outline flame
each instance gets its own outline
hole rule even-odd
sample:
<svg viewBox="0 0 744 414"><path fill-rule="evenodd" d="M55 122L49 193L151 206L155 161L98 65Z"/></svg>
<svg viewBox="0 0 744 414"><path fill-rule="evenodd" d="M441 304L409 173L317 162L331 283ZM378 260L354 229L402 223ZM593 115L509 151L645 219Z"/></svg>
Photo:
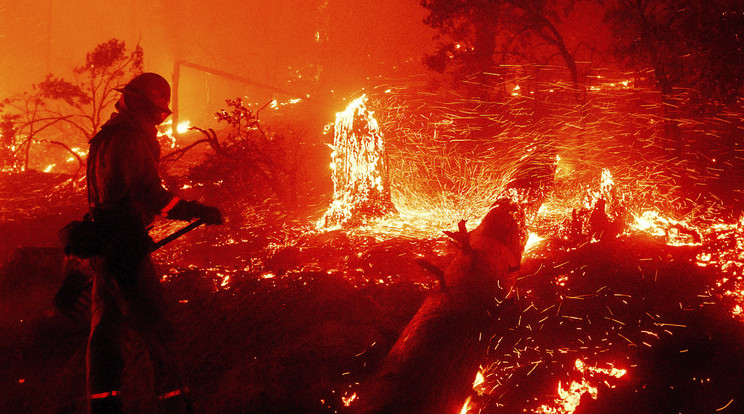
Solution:
<svg viewBox="0 0 744 414"><path fill-rule="evenodd" d="M545 239L534 232L530 232L524 249L526 251L532 250L535 247L542 241Z"/></svg>
<svg viewBox="0 0 744 414"><path fill-rule="evenodd" d="M479 370L474 381L473 386L474 389L478 387L480 385L484 383L485 379L481 371Z"/></svg>
<svg viewBox="0 0 744 414"><path fill-rule="evenodd" d="M349 396L348 397L344 396L342 397L342 401L344 405L344 406L348 407L355 401L357 397L357 393L356 392Z"/></svg>
<svg viewBox="0 0 744 414"><path fill-rule="evenodd" d="M188 120L184 121L179 122L176 129L178 133L184 133L188 131L191 127L191 122Z"/></svg>
<svg viewBox="0 0 744 414"><path fill-rule="evenodd" d="M601 374L611 376L617 378L621 378L627 373L627 369L619 369L612 366L609 368L605 368L591 367L586 365L580 358L575 361L575 367L579 372L584 373L589 372L595 374Z"/></svg>
<svg viewBox="0 0 744 414"><path fill-rule="evenodd" d="M87 157L87 151L78 147L74 147L70 149L72 150L71 151L75 153L79 156L83 158ZM78 160L76 158L71 156L66 161L66 162L70 162Z"/></svg>
<svg viewBox="0 0 744 414"><path fill-rule="evenodd" d="M360 224L372 217L381 217L395 210L391 197L384 140L373 111L368 110L366 106L367 98L365 94L350 103L344 111L336 114L336 121L334 125L334 140L331 165L334 188L334 199L325 215L317 224L317 228L330 228L350 224Z"/></svg>
<svg viewBox="0 0 744 414"><path fill-rule="evenodd" d="M463 406L460 411L460 414L467 414L469 411L469 407L472 397L470 396L468 396Z"/></svg>
<svg viewBox="0 0 744 414"><path fill-rule="evenodd" d="M601 176L600 193L603 194L610 194L615 184L611 172L606 168L602 170Z"/></svg>
<svg viewBox="0 0 744 414"><path fill-rule="evenodd" d="M270 107L273 109L277 110L284 106L290 105L294 105L303 101L302 98L294 98L290 99L286 102L279 102L278 100L274 99L274 100L270 102ZM301 74L299 77L302 78Z"/></svg>
<svg viewBox="0 0 744 414"><path fill-rule="evenodd" d="M595 375L599 374L616 378L622 378L628 371L624 369L619 369L612 366L608 368L589 367L582 359L577 359L574 364L574 368L585 377L580 381L572 381L566 389L559 380L557 391L558 397L554 400L552 405L545 404L539 407L535 412L541 414L570 414L575 412L579 405L582 397L587 393L591 398L596 399L598 395L598 388L595 386L586 378L587 374Z"/></svg>
<svg viewBox="0 0 744 414"><path fill-rule="evenodd" d="M559 381L557 391L560 399L555 401L560 405L553 410L546 410L545 413L573 413L579 405L581 399L584 394L589 394L593 399L597 399L598 392L597 388L590 385L585 379L581 382L572 381L567 389L563 389L561 382Z"/></svg>
<svg viewBox="0 0 744 414"><path fill-rule="evenodd" d="M170 137L171 144L170 146L171 148L175 147L175 139L173 136L173 123L172 119L167 119L161 126L164 130L159 130L157 134L158 137ZM185 121L180 121L176 127L177 134L182 134L188 132L192 126L190 120L183 120Z"/></svg>
<svg viewBox="0 0 744 414"><path fill-rule="evenodd" d="M723 223L713 208L701 207L699 201L687 199L669 172L681 166L683 176L694 169L681 162L672 166L665 157L653 158L641 154L639 163L634 155L615 164L614 154L619 154L626 149L610 141L621 135L609 125L590 125L566 118L559 124L570 133L549 131L550 139L566 140L557 144L556 190L548 194L530 226L530 234L525 256L541 254L540 239L557 237L551 231L561 226L574 209L593 209L600 198L606 202L605 212L611 220L618 219L625 225L617 237L648 235L656 241L672 246L692 246L679 251L696 252L698 264L721 268L730 279L720 281L718 292L730 300L731 315L744 321L744 215L737 224ZM533 137L514 126L495 139L504 151L494 145L493 158L480 162L481 152L469 157L457 150L440 149L461 139L468 151L476 145L468 146L469 132L466 127L471 113L437 115L426 111L424 128L416 130L403 122L393 122L386 127L384 123L396 115L407 116L405 109L394 108L379 119L391 145L391 156L394 160L392 199L399 213L356 228L354 232L365 232L379 239L402 236L435 238L461 219L467 219L467 226L472 229L486 213L494 196L502 193L517 158L530 151L524 137ZM575 370L571 378L558 382L555 402L551 397L534 405L545 403L539 412L574 413L582 395L597 398L599 383L611 383L628 375L628 371L612 365L596 366L580 359L566 368ZM529 350L525 344L503 360L491 361L487 374L479 372L473 385L497 397L509 385L508 372L524 365L525 354L535 366L548 360L545 351ZM549 312L568 320L582 320L584 315L569 315L559 304L545 308L541 323L550 317ZM610 84L600 80L596 89L619 89L634 87L630 81L615 78ZM580 269L561 272L553 281L559 286L567 286L569 278L582 274ZM477 412L481 405L480 399L469 398L462 406L460 413ZM644 136L642 130L637 142L644 145L654 141L655 135ZM625 341L651 347L654 341L644 342L619 335ZM707 246L729 238L735 240L724 248ZM341 151L334 145L332 170L338 172L336 159ZM625 323L608 308L608 319L620 324ZM392 101L398 89L380 88ZM643 334L658 338L661 332L649 327ZM657 128L658 118L646 118L647 124ZM523 195L515 192L509 196L524 203ZM507 124L509 120L498 113L492 117ZM572 351L567 346L550 352L566 353ZM561 295L561 301L581 299ZM582 140L570 138L578 130ZM660 328L674 325L654 322ZM505 91L516 92L512 83ZM342 199L337 208L345 206ZM476 385L481 377L485 383ZM693 214L688 207L696 207Z"/></svg>
<svg viewBox="0 0 744 414"><path fill-rule="evenodd" d="M658 210L645 210L639 214L633 214L634 222L629 225L634 229L654 236L665 237L667 240L667 244L675 246L688 245L701 245L702 241L700 235L703 231L695 226L682 220L677 220L670 217L663 216Z"/></svg>

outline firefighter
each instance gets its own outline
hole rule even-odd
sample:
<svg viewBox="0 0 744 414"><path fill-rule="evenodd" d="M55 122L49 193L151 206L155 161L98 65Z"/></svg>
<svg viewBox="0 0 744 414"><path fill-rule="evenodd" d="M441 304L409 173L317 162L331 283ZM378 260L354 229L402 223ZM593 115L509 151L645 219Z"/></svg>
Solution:
<svg viewBox="0 0 744 414"><path fill-rule="evenodd" d="M156 215L178 220L202 219L208 224L222 224L222 216L217 208L192 201L181 200L162 187L157 167L160 154L156 127L169 116L170 86L164 78L154 73L144 73L137 76L121 89L121 97L115 106L117 110L91 140L87 165L87 182L90 213L96 226L104 236L105 245L101 253L90 258L90 264L94 274L91 298L91 327L87 350L87 389L89 410L93 413L112 413L123 412L119 397L123 364L122 343L124 328L128 327L142 338L152 363L155 388L162 412L190 412L191 408L187 400L185 386L176 373L177 365L173 352L174 327L166 316L161 286L150 256L152 241L147 230Z"/></svg>

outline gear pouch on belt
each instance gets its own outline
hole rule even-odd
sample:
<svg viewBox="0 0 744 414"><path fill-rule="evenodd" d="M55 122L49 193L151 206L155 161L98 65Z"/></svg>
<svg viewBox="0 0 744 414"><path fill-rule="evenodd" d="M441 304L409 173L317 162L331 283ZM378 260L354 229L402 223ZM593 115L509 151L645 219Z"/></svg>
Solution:
<svg viewBox="0 0 744 414"><path fill-rule="evenodd" d="M102 254L105 249L105 239L101 230L92 220L89 214L86 214L82 221L73 221L64 227L59 232L59 237L63 244L64 254L75 256L83 259Z"/></svg>

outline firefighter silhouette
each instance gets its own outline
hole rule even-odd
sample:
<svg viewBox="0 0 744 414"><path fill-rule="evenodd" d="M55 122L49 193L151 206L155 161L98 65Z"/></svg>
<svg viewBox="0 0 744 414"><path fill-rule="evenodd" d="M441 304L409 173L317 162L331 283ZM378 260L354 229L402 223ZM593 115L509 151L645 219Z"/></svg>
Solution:
<svg viewBox="0 0 744 414"><path fill-rule="evenodd" d="M157 167L160 154L156 127L169 116L170 86L164 78L154 73L142 73L119 90L121 97L115 106L117 110L90 141L87 171L88 198L91 217L106 243L100 253L88 259L93 272L91 300L91 327L87 351L87 388L89 408L92 413L122 412L120 397L121 376L123 367L122 348L125 330L129 328L140 336L146 348L153 366L154 385L163 412L190 412L185 386L177 373L179 360L174 356L174 326L167 316L159 279L150 257L152 242L147 229L156 215L177 220L203 219L207 224L222 224L221 213L217 208L180 199L162 187Z"/></svg>

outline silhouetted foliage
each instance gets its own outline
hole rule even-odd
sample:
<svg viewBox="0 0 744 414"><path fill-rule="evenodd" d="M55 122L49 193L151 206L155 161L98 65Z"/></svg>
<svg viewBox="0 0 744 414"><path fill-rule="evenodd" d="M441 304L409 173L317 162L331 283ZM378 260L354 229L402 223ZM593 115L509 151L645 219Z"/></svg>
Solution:
<svg viewBox="0 0 744 414"><path fill-rule="evenodd" d="M694 0L619 0L610 5L607 18L617 40L615 52L627 68L637 70L654 69L653 81L662 93L669 96L677 88L688 88L690 103L719 105L732 102L741 97L744 84L744 3L739 1L717 0L702 2Z"/></svg>
<svg viewBox="0 0 744 414"><path fill-rule="evenodd" d="M483 0L471 1L449 0L422 0L421 5L429 11L425 23L438 30L439 45L435 53L425 56L424 63L431 69L442 72L452 69L458 78L489 70L498 65L521 64L539 66L554 64L557 56L567 69L572 83L578 89L580 81L575 59L576 50L584 44L577 44L572 51L557 26L572 10L577 0L558 1L542 0Z"/></svg>
<svg viewBox="0 0 744 414"><path fill-rule="evenodd" d="M143 58L143 49L138 45L131 51L126 48L125 42L117 39L111 39L98 45L86 55L85 63L73 69L74 80L70 81L49 73L44 80L32 86L32 90L15 95L0 104L0 113L2 117L1 140L3 164L25 170L29 168L30 147L32 143L43 142L55 144L64 148L83 164L82 158L69 147L89 140L106 120L117 98L114 90L132 77L142 72Z"/></svg>
<svg viewBox="0 0 744 414"><path fill-rule="evenodd" d="M305 130L295 130L291 128L281 128L279 132L264 127L259 123L258 114L264 107L255 111L244 104L241 98L226 100L228 108L215 113L215 118L220 122L227 123L229 128L221 143L217 141L216 135L203 131L216 154L205 162L191 170L190 177L206 185L214 183L214 178L219 177L223 185L221 191L228 190L232 193L238 193L256 197L266 196L266 190L286 206L296 207L298 176L303 160L303 146L301 141L305 134Z"/></svg>

